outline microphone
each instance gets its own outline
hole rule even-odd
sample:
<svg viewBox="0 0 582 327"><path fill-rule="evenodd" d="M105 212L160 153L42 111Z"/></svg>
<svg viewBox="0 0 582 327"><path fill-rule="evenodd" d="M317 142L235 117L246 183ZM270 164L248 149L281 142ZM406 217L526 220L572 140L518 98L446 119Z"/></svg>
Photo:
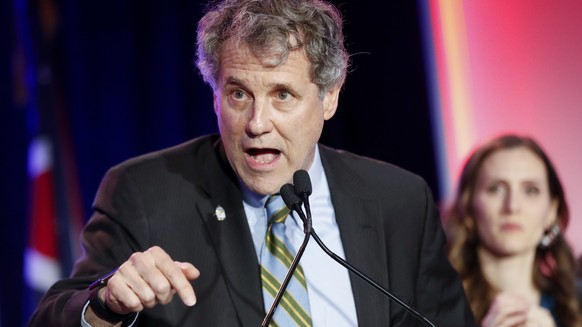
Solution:
<svg viewBox="0 0 582 327"><path fill-rule="evenodd" d="M295 271L304 252L310 237L310 227L307 226L307 221L304 216L301 216L303 213L299 214L304 223L304 228L305 236L303 242L298 250L278 291L270 308L261 325L263 327L269 326L273 316L290 281ZM286 205L292 210L301 210L301 200L295 194L294 186L288 183L281 187L280 193Z"/></svg>
<svg viewBox="0 0 582 327"><path fill-rule="evenodd" d="M310 225L311 225L311 217L312 219L309 201L308 197L312 194L312 186L309 174L306 170L299 170L294 173L293 178L294 189L295 193L300 197L304 204L306 215Z"/></svg>
<svg viewBox="0 0 582 327"><path fill-rule="evenodd" d="M306 218L303 214L303 211L301 210L302 200L296 194L296 189L292 184L288 183L281 187L280 192L281 196L287 207L293 211L301 212L299 215L304 224L304 233L309 234L312 228L310 216ZM311 193L311 191L308 192Z"/></svg>
<svg viewBox="0 0 582 327"><path fill-rule="evenodd" d="M299 170L294 175L294 183L298 183L294 186L295 194L292 194L287 191L285 193L281 192L281 195L286 204L292 204L293 206L288 206L291 210L295 210L304 222L308 221L311 226L311 212L309 211L309 205L306 199L311 194L312 190L310 178L308 174L305 170ZM433 323L396 296L391 293L376 282L330 250L319 237L313 228L310 226L310 233L323 251L334 260L343 266L370 285L397 303L416 318L426 324L427 326L436 327ZM298 198L303 196L307 214L307 218L302 211L301 205L296 204Z"/></svg>

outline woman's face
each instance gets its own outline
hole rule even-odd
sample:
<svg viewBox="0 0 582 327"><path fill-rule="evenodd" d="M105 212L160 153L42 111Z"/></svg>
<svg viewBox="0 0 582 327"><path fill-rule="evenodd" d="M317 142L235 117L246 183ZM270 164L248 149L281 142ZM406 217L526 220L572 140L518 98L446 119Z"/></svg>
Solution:
<svg viewBox="0 0 582 327"><path fill-rule="evenodd" d="M533 152L524 146L517 148L498 150L485 159L479 172L472 204L482 248L497 256L510 256L526 253L535 250L545 230L555 221L557 213L557 201L552 201L550 195L546 169L542 160Z"/></svg>

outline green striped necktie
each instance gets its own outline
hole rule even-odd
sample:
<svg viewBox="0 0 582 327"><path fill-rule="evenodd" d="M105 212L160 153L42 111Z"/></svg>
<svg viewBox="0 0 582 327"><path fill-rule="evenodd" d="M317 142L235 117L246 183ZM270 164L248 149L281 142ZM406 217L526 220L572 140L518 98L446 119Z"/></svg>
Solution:
<svg viewBox="0 0 582 327"><path fill-rule="evenodd" d="M261 274L265 311L269 310L293 260L296 253L285 234L285 220L289 215L290 211L279 195L273 195L268 198L265 206L267 211L268 223L265 242L261 252ZM273 317L270 326L288 327L295 326L312 326L306 281L302 268L298 265L290 282Z"/></svg>

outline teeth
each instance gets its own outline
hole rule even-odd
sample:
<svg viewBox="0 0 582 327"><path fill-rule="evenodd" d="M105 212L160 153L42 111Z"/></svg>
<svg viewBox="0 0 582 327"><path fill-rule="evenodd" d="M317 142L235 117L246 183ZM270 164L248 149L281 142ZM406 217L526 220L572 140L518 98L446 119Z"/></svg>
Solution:
<svg viewBox="0 0 582 327"><path fill-rule="evenodd" d="M258 163L265 164L270 162L274 160L275 156L274 154L260 154L258 155L254 155L253 157Z"/></svg>

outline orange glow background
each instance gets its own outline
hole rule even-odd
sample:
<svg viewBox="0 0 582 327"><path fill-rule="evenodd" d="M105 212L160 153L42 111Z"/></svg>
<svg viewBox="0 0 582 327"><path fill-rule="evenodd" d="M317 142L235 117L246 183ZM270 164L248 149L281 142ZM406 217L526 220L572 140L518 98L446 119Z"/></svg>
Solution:
<svg viewBox="0 0 582 327"><path fill-rule="evenodd" d="M582 132L582 20L582 1L503 0L473 1L468 2L429 0L427 8L429 51L432 55L429 66L432 71L433 106L438 122L435 126L437 147L442 156L440 160L441 192L444 201L449 203L455 191L458 176L464 160L475 145L503 132L513 132L530 135L541 144L555 164L565 188L571 211L571 221L566 235L578 257L582 252Z"/></svg>

